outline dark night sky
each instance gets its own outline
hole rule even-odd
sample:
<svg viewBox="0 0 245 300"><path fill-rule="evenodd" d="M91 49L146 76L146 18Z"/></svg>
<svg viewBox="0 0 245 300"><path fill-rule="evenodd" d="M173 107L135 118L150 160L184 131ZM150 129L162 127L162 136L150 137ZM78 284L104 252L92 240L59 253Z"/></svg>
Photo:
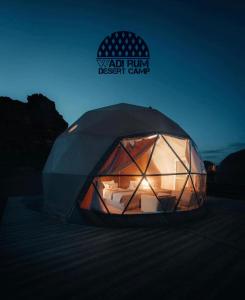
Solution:
<svg viewBox="0 0 245 300"><path fill-rule="evenodd" d="M222 1L95 1L34 1L18 0L20 1L0 1L0 34L1 38L0 57L0 94L22 100L31 93L40 92L55 100L58 109L70 124L87 110L102 106L120 102L125 102L157 108L180 124L195 140L204 158L218 162L227 154L245 147L245 131L244 120L245 106L244 101L245 89L244 80L245 58L244 54L245 46L245 4L231 0L229 5ZM149 46L151 58L151 71L149 75L143 76L97 75L96 50L104 37L115 31L129 30L143 37Z"/></svg>

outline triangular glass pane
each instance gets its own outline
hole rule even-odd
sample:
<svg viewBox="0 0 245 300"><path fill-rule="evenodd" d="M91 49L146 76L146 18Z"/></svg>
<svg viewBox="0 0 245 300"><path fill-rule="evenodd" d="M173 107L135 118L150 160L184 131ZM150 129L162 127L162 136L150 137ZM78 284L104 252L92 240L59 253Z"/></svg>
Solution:
<svg viewBox="0 0 245 300"><path fill-rule="evenodd" d="M93 210L100 211L98 212L110 213L110 212L99 192L99 187L98 180L95 178L90 188L90 192L91 190L92 192L90 196L91 196L90 209Z"/></svg>
<svg viewBox="0 0 245 300"><path fill-rule="evenodd" d="M181 162L171 149L164 139L160 136L156 143L150 163L148 168L146 172L146 174L170 174L183 173L187 173L187 171Z"/></svg>
<svg viewBox="0 0 245 300"><path fill-rule="evenodd" d="M198 173L206 174L206 172L204 164L200 157L200 156L194 146L195 145L191 145L191 172Z"/></svg>
<svg viewBox="0 0 245 300"><path fill-rule="evenodd" d="M187 139L178 138L166 135L163 135L164 139L166 139L167 142L174 151L178 157L180 159L187 169L188 171L190 168L190 149L189 140Z"/></svg>
<svg viewBox="0 0 245 300"><path fill-rule="evenodd" d="M101 175L140 175L141 173L138 167L137 166L121 145L119 144L113 151L107 159L104 164L100 170L98 174Z"/></svg>
<svg viewBox="0 0 245 300"><path fill-rule="evenodd" d="M198 203L195 191L193 187L193 186L190 175L189 177L188 175L188 179L187 181L184 189L179 202L178 205L177 210L191 210L198 207L199 206Z"/></svg>
<svg viewBox="0 0 245 300"><path fill-rule="evenodd" d="M90 209L92 205L93 199L95 195L94 195L96 192L93 184L92 183L89 187L88 191L87 192L83 198L80 204L80 208L85 209Z"/></svg>
<svg viewBox="0 0 245 300"><path fill-rule="evenodd" d="M191 175L193 183L198 199L199 206L203 204L205 200L206 188L206 175L195 175L193 174Z"/></svg>
<svg viewBox="0 0 245 300"><path fill-rule="evenodd" d="M121 142L130 155L135 161L143 173L144 173L148 164L150 156L151 156L152 150L156 141L158 137L158 135L152 135L154 136L150 136L138 138L131 138L123 139L122 142Z"/></svg>
<svg viewBox="0 0 245 300"><path fill-rule="evenodd" d="M100 196L100 201L104 202L111 214L121 214L124 210L129 200L133 194L141 178L140 176L105 176L101 177L97 177L95 180L96 188Z"/></svg>
<svg viewBox="0 0 245 300"><path fill-rule="evenodd" d="M143 179L132 199L130 201L126 209L125 214L149 213L157 212L162 210L160 206L160 204L156 196L150 187L148 182L147 179Z"/></svg>
<svg viewBox="0 0 245 300"><path fill-rule="evenodd" d="M147 179L150 185L154 191L158 198L158 199L161 203L162 210L167 212L174 211L175 208L180 195L186 181L187 175L166 175L164 176L147 176Z"/></svg>

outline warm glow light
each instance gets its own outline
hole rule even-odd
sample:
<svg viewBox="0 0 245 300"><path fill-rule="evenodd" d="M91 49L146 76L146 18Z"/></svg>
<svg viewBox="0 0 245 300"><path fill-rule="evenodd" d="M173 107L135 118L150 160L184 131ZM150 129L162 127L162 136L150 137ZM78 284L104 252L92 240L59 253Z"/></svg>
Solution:
<svg viewBox="0 0 245 300"><path fill-rule="evenodd" d="M148 181L144 178L142 181L142 188L145 189L150 189L150 187Z"/></svg>

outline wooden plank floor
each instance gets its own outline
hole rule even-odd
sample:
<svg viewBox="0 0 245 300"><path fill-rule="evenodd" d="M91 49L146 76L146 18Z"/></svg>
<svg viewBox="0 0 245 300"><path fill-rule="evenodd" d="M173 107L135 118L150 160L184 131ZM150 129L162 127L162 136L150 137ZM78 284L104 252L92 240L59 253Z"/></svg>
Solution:
<svg viewBox="0 0 245 300"><path fill-rule="evenodd" d="M32 209L30 203L39 200L26 198L22 199L9 199L0 234L0 249L1 299L136 299L155 298L168 299L245 299L244 284L245 276L245 202L236 200L210 198L208 204L208 214L198 221L176 227L170 226L162 228L103 228L84 225L68 224L61 223L44 215L37 209Z"/></svg>

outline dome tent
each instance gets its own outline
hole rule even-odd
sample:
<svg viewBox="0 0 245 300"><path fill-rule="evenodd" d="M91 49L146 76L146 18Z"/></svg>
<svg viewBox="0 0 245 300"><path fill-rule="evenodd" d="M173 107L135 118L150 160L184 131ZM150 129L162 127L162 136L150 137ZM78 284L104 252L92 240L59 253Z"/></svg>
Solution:
<svg viewBox="0 0 245 300"><path fill-rule="evenodd" d="M176 123L155 109L122 103L93 110L86 113L56 139L43 171L44 207L46 211L67 221L76 222L81 218L82 212L95 216L119 216L125 220L137 216L164 215L176 212L182 212L195 211L205 203L206 175L205 168L194 143L188 134Z"/></svg>

